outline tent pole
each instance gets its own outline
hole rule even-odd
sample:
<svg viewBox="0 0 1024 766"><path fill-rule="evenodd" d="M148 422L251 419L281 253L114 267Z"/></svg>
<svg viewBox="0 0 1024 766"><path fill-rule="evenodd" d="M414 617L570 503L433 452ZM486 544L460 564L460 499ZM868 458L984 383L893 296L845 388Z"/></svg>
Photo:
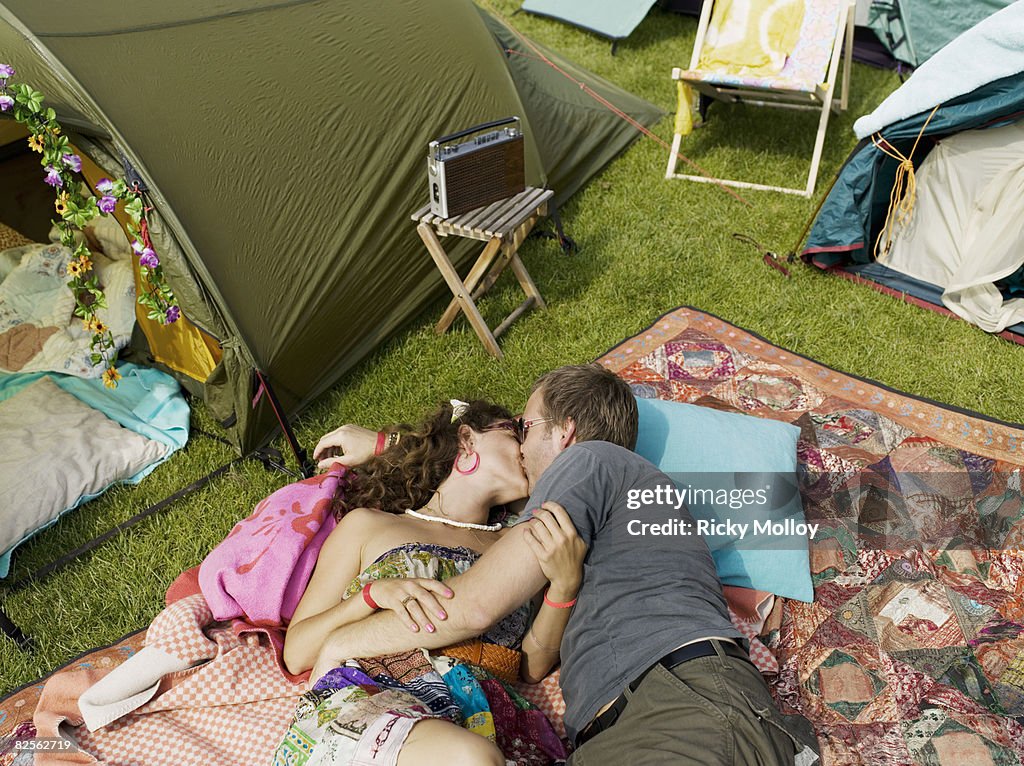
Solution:
<svg viewBox="0 0 1024 766"><path fill-rule="evenodd" d="M316 468L309 459L307 453L300 445L288 420L285 416L280 403L266 376L259 369L254 369L254 373L258 379L261 389L268 397L272 408L284 435L298 463L303 478L311 478L316 472Z"/></svg>
<svg viewBox="0 0 1024 766"><path fill-rule="evenodd" d="M32 639L21 631L17 625L10 619L0 605L0 630L7 636L13 640L20 649L27 650L31 648L32 644Z"/></svg>

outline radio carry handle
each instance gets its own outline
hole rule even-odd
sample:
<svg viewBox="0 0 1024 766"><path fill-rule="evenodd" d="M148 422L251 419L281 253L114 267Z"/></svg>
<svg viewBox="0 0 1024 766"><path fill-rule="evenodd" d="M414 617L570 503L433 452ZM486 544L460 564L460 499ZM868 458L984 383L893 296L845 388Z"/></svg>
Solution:
<svg viewBox="0 0 1024 766"><path fill-rule="evenodd" d="M479 132L511 123L519 123L519 117L513 116L468 128L453 134L441 137L431 142L432 145L445 143L454 140Z"/></svg>

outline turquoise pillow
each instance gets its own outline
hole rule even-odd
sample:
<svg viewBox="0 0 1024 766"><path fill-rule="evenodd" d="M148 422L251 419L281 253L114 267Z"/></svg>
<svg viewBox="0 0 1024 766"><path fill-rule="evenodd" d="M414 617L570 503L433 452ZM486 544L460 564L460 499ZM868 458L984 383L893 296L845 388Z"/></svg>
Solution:
<svg viewBox="0 0 1024 766"><path fill-rule="evenodd" d="M723 584L751 588L806 602L814 601L808 554L808 538L816 528L806 524L796 475L797 463L796 447L800 429L785 423L683 403L638 397L639 431L636 452L652 462L673 479L710 548Z"/></svg>

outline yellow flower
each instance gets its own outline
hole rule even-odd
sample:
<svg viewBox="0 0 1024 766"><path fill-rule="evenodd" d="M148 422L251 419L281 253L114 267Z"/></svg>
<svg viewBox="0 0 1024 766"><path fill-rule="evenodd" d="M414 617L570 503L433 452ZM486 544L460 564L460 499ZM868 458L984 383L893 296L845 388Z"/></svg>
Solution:
<svg viewBox="0 0 1024 766"><path fill-rule="evenodd" d="M110 367L103 373L102 378L104 386L112 389L117 387L117 381L121 379L121 376L115 367Z"/></svg>
<svg viewBox="0 0 1024 766"><path fill-rule="evenodd" d="M104 335L108 331L108 327L100 320L94 317L93 320L93 330L94 334Z"/></svg>
<svg viewBox="0 0 1024 766"><path fill-rule="evenodd" d="M58 215L63 216L67 209L68 196L66 192L61 192L55 202L55 209Z"/></svg>
<svg viewBox="0 0 1024 766"><path fill-rule="evenodd" d="M93 317L82 318L83 328L86 332L92 333L93 329Z"/></svg>
<svg viewBox="0 0 1024 766"><path fill-rule="evenodd" d="M93 264L87 255L84 254L79 257L78 262L81 269L83 273L88 271L92 268Z"/></svg>
<svg viewBox="0 0 1024 766"><path fill-rule="evenodd" d="M56 136L61 134L61 129L59 125L52 125L49 129L52 135Z"/></svg>
<svg viewBox="0 0 1024 766"><path fill-rule="evenodd" d="M77 277L81 275L82 271L81 266L79 261L72 261L67 264L67 273L73 277Z"/></svg>
<svg viewBox="0 0 1024 766"><path fill-rule="evenodd" d="M28 140L29 147L35 152L42 153L43 149L43 139L41 135L32 135Z"/></svg>

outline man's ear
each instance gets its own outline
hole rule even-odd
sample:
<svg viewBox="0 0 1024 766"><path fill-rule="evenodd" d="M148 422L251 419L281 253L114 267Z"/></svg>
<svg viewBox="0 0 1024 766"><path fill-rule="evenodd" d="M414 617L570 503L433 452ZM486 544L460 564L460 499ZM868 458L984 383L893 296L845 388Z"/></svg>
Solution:
<svg viewBox="0 0 1024 766"><path fill-rule="evenodd" d="M563 427L562 428L563 433L559 441L559 445L562 450L576 443L576 426L574 420L571 418L567 418Z"/></svg>

